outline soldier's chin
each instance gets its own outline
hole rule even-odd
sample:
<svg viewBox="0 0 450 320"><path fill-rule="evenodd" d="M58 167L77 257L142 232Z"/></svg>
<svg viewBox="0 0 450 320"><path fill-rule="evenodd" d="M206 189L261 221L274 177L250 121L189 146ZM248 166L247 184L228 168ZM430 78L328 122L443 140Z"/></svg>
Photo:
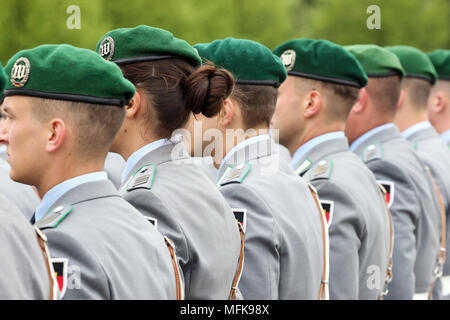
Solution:
<svg viewBox="0 0 450 320"><path fill-rule="evenodd" d="M19 174L11 167L9 174L11 179L16 182L24 184L28 184L27 181L26 177L23 177L25 176Z"/></svg>

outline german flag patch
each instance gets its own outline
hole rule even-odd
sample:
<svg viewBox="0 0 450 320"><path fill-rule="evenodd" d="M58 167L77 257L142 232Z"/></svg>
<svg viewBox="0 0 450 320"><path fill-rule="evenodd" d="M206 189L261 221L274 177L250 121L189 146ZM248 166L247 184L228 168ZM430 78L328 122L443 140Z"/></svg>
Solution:
<svg viewBox="0 0 450 320"><path fill-rule="evenodd" d="M385 196L387 207L389 208L392 206L394 198L394 193L395 189L394 186L394 182L390 181L385 181L377 180L377 182L381 185L382 185L386 192L386 198Z"/></svg>
<svg viewBox="0 0 450 320"><path fill-rule="evenodd" d="M64 258L55 258L51 260L58 284L58 288L60 292L60 298L63 298L67 288L68 263L68 259Z"/></svg>
<svg viewBox="0 0 450 320"><path fill-rule="evenodd" d="M241 225L245 233L246 230L247 216L247 211L246 209L238 208L233 208L232 210L234 214L235 218Z"/></svg>
<svg viewBox="0 0 450 320"><path fill-rule="evenodd" d="M328 227L330 227L332 221L334 208L334 202L332 201L324 200L320 200L321 205L327 222Z"/></svg>

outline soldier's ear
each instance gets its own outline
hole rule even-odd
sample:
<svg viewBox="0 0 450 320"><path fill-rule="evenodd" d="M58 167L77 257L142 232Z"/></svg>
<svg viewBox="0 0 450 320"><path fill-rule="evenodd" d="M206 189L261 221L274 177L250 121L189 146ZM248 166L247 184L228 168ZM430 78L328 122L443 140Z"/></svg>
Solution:
<svg viewBox="0 0 450 320"><path fill-rule="evenodd" d="M228 98L224 100L223 106L219 114L219 122L222 126L227 127L231 126L230 125L235 117L237 107L238 109L237 103L234 99L230 98Z"/></svg>
<svg viewBox="0 0 450 320"><path fill-rule="evenodd" d="M45 150L50 153L58 150L62 147L66 140L67 132L67 125L62 119L58 118L53 118L48 124L48 132Z"/></svg>
<svg viewBox="0 0 450 320"><path fill-rule="evenodd" d="M362 112L366 109L368 102L368 94L366 88L361 88L359 92L359 97L355 104L354 105L351 110L351 112L357 113L361 113Z"/></svg>
<svg viewBox="0 0 450 320"><path fill-rule="evenodd" d="M315 90L311 90L306 96L303 102L304 106L304 117L307 118L311 118L318 114L321 110L323 106L323 98L319 91Z"/></svg>
<svg viewBox="0 0 450 320"><path fill-rule="evenodd" d="M449 106L448 96L447 98L443 93L439 92L437 92L432 98L430 95L431 103L431 107L434 113L435 113L439 114L444 112Z"/></svg>
<svg viewBox="0 0 450 320"><path fill-rule="evenodd" d="M138 89L137 89L134 96L133 97L130 101L129 104L125 106L126 114L126 118L133 118L138 114L142 107L142 105L144 101L143 96L140 90Z"/></svg>
<svg viewBox="0 0 450 320"><path fill-rule="evenodd" d="M401 89L399 97L397 104L397 109L399 109L403 106L405 99L405 97L406 93L404 89Z"/></svg>

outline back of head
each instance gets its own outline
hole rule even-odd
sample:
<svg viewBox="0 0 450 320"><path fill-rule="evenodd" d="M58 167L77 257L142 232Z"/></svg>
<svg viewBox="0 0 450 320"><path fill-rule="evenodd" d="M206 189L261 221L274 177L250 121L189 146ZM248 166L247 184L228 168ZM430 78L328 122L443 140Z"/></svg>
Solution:
<svg viewBox="0 0 450 320"><path fill-rule="evenodd" d="M5 96L27 96L32 98L32 113L35 118L43 123L57 117L63 119L73 130L79 151L86 157L94 155L98 152L106 153L123 120L124 114L123 106L127 104L135 92L134 86L124 78L119 68L113 63L103 60L94 51L73 47L69 45L44 45L32 49L20 51L11 58L5 68L6 73L9 77L5 91Z"/></svg>
<svg viewBox="0 0 450 320"><path fill-rule="evenodd" d="M277 95L277 89L286 77L286 72L278 57L274 56L268 48L254 41L243 39L225 38L227 39L217 40L207 44L200 44L194 45L201 57L207 61L230 71L236 79L236 83L231 96L238 104L242 111L243 122L246 129L262 126L268 127L275 110Z"/></svg>
<svg viewBox="0 0 450 320"><path fill-rule="evenodd" d="M436 83L437 77L436 71L429 57L423 52L416 48L408 46L391 46L385 48L397 56L405 72L405 79L403 80L402 87L405 91L406 95L405 102L411 109L418 112L426 110L427 102L432 86Z"/></svg>
<svg viewBox="0 0 450 320"><path fill-rule="evenodd" d="M147 108L147 116L143 121L145 126L161 137L169 138L174 130L185 127L191 112L197 114L201 113L208 117L212 117L219 113L224 101L230 94L234 84L234 80L231 74L225 70L219 69L212 65L201 65L201 59L195 50L186 41L176 38L169 32L162 29L145 26L139 26L134 28L121 28L109 32L97 43L97 51L101 56L118 64L122 70L125 77L130 80L145 97Z"/></svg>
<svg viewBox="0 0 450 320"><path fill-rule="evenodd" d="M399 60L396 55L386 49L376 45L369 44L365 45L353 45L344 47L353 54L360 63L367 75L369 80L366 89L370 100L375 109L380 114L392 117L396 114L398 100L400 96L401 88L401 80L404 76L405 72Z"/></svg>
<svg viewBox="0 0 450 320"><path fill-rule="evenodd" d="M437 91L441 92L446 95L450 100L450 50L446 49L438 49L434 51L427 54L430 60L434 67L438 78L436 84L433 89L433 91Z"/></svg>
<svg viewBox="0 0 450 320"><path fill-rule="evenodd" d="M359 89L365 86L367 82L367 78L362 68L357 60L342 47L327 40L299 39L295 39L286 42L275 48L273 52L280 57L289 75L298 79L297 84L297 92L299 95L306 94L310 91L315 90L319 91L323 99L325 107L325 115L328 120L333 121L344 122L353 105L357 100L359 96Z"/></svg>

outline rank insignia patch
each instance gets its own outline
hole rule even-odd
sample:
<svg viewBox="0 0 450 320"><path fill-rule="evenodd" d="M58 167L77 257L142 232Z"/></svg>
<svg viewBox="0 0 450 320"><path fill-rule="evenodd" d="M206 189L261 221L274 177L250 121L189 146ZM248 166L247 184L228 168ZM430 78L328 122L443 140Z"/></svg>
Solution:
<svg viewBox="0 0 450 320"><path fill-rule="evenodd" d="M320 200L321 205L327 222L328 227L330 227L332 221L334 208L334 202L332 201L324 200Z"/></svg>
<svg viewBox="0 0 450 320"><path fill-rule="evenodd" d="M68 259L64 258L55 258L51 260L58 284L58 288L60 292L60 297L61 299L64 295L66 291L67 287L68 263Z"/></svg>
<svg viewBox="0 0 450 320"><path fill-rule="evenodd" d="M233 208L232 210L236 219L241 225L245 233L246 229L247 215L247 211L246 209L238 208Z"/></svg>
<svg viewBox="0 0 450 320"><path fill-rule="evenodd" d="M390 208L393 202L394 198L394 191L395 191L394 187L394 183L390 181L383 181L377 180L377 182L381 185L382 185L386 192L385 200L388 207L389 208Z"/></svg>

